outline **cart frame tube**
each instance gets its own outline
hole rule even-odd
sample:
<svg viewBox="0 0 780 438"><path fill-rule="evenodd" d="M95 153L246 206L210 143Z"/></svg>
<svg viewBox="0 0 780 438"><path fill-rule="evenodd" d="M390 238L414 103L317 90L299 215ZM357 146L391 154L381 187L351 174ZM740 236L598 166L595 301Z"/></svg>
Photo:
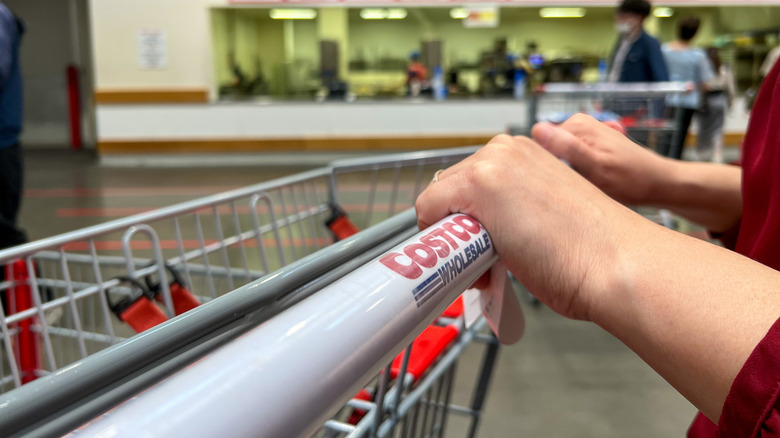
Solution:
<svg viewBox="0 0 780 438"><path fill-rule="evenodd" d="M452 215L375 260L173 376L80 429L77 436L101 436L107 432L119 436L218 436L229 423L232 437L255 437L259 432L268 437L306 437L311 435L355 393L432 322L436 317L498 259L489 235L477 221L465 215Z"/></svg>
<svg viewBox="0 0 780 438"><path fill-rule="evenodd" d="M72 406L74 399L86 399L137 371L158 361L182 346L203 341L211 333L278 299L379 244L404 232L417 223L414 211L410 209L373 227L371 232L358 234L312 254L269 275L164 323L115 346L103 350L58 371L0 396L0 429L5 437L23 433L56 413Z"/></svg>

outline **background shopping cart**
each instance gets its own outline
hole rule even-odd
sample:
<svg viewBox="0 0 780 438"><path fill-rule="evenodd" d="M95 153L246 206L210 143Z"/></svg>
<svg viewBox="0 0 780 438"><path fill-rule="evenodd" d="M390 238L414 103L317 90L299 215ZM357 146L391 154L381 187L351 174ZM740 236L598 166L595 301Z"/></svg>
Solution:
<svg viewBox="0 0 780 438"><path fill-rule="evenodd" d="M672 143L675 129L674 113L667 107L666 102L669 97L685 92L685 84L670 82L658 83L606 83L592 84L570 83L551 83L542 85L530 96L525 123L508 127L511 135L528 135L532 126L539 121L562 123L576 113L588 114L602 121L614 121L621 125L628 136L638 143L664 154Z"/></svg>
<svg viewBox="0 0 780 438"><path fill-rule="evenodd" d="M0 350L0 387L6 400L17 400L0 411L0 428L8 433L28 431L62 432L122 398L154 382L285 309L409 235L415 222L413 213L396 214L411 205L437 168L446 167L473 152L472 148L337 162L332 166L126 218L0 252L0 263L6 267L5 281L0 284L0 292L6 299L0 318L3 341ZM377 430L389 419L398 425L401 415L410 421L404 424L405 436L413 436L410 430L444 432L450 400L457 359L467 345L478 339L488 346L470 407L458 410L472 416L475 431L497 351L495 339L481 333L482 324L465 330L455 308L436 325L457 331L438 351L429 365L408 374L403 367L408 358L396 360L396 373L407 385L391 385L392 366L360 395L370 400L355 399L322 428L323 437L347 433L357 436ZM148 300L144 307L160 309L161 320L176 315L176 288L182 288L198 303L215 303L132 338L135 342L108 349L135 334L132 327L112 313L111 304L127 300L140 303L149 298L138 292L146 285L157 285L159 302ZM332 244L343 230L325 227L343 212L362 229L391 218L349 244ZM27 387L11 390L41 377L57 384L44 396L33 397ZM356 409L362 411L356 425L342 420ZM255 284L263 284L264 294L250 291ZM80 367L79 378L62 378ZM126 282L123 277L140 280L140 285ZM385 404L383 394L396 402ZM58 376L45 377L62 368Z"/></svg>

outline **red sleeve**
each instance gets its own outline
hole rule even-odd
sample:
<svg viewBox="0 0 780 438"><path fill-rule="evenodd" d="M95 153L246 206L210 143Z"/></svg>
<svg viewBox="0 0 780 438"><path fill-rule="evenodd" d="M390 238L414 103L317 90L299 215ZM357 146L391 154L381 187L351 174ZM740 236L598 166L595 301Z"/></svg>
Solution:
<svg viewBox="0 0 780 438"><path fill-rule="evenodd" d="M729 230L719 233L717 233L710 231L709 234L711 238L720 240L724 246L724 247L733 251L736 247L740 229L741 227L741 218Z"/></svg>
<svg viewBox="0 0 780 438"><path fill-rule="evenodd" d="M777 398L780 394L780 320L777 320L754 350L736 377L725 402L718 426L719 437L759 437L763 438L780 437L780 402Z"/></svg>

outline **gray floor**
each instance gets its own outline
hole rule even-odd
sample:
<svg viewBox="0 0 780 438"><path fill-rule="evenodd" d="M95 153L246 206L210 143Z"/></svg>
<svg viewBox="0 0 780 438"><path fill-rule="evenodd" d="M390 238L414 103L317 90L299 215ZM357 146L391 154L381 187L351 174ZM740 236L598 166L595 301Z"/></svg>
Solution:
<svg viewBox="0 0 780 438"><path fill-rule="evenodd" d="M565 320L543 307L526 306L527 334L518 345L502 349L479 433L480 437L682 437L696 410L623 345L593 324ZM32 239L38 239L105 221L132 211L162 206L301 171L304 167L265 167L133 168L100 166L90 155L55 152L30 151L27 155L26 194L20 220ZM456 396L467 399L479 363L481 347L475 346L468 351L460 368ZM450 424L447 436L459 437L465 434L465 424L456 420Z"/></svg>

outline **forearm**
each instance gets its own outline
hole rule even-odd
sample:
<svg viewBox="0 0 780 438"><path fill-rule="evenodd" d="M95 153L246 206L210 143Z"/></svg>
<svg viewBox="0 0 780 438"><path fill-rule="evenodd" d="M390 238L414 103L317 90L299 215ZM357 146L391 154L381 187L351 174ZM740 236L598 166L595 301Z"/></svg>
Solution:
<svg viewBox="0 0 780 438"><path fill-rule="evenodd" d="M670 210L713 231L722 232L731 228L741 218L742 208L741 181L742 171L739 167L706 163L695 163L667 160L666 166L668 170L651 191L647 200L649 205Z"/></svg>
<svg viewBox="0 0 780 438"><path fill-rule="evenodd" d="M747 358L780 314L780 273L727 250L662 228L635 217L632 227L624 230L614 270L607 283L600 286L606 291L591 303L590 316L595 322L619 338L712 420L717 422L732 382Z"/></svg>

